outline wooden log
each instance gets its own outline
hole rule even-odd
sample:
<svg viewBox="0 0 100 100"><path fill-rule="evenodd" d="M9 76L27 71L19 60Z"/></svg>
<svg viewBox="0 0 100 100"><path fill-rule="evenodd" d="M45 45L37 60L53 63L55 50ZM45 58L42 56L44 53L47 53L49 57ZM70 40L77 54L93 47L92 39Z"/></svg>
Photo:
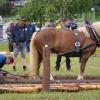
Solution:
<svg viewBox="0 0 100 100"><path fill-rule="evenodd" d="M0 87L0 91L4 92L2 91L7 92L12 92L25 93L35 92L39 92L41 89L42 88L33 87L35 88L31 87L26 88L28 87L12 87L14 88L6 87Z"/></svg>
<svg viewBox="0 0 100 100"><path fill-rule="evenodd" d="M66 75L60 76L62 75L56 75L58 76L53 76L55 80L76 80L77 78L77 76L75 75ZM89 80L100 80L100 75L86 75L85 74L84 79ZM83 81L84 81L84 80L83 79Z"/></svg>
<svg viewBox="0 0 100 100"><path fill-rule="evenodd" d="M76 91L83 90L96 89L100 89L100 83L52 83L50 86L50 91ZM23 92L27 93L34 92L38 92L42 90L42 84L0 84L0 91L3 92L16 92L23 93Z"/></svg>
<svg viewBox="0 0 100 100"><path fill-rule="evenodd" d="M79 89L81 90L82 88L82 90L95 89L100 89L100 83L94 83L96 84L92 83L81 83L83 84L79 84Z"/></svg>
<svg viewBox="0 0 100 100"><path fill-rule="evenodd" d="M41 89L45 92L49 92L50 88L50 49L49 51L48 45L44 45L46 46L43 48L43 67L44 65L43 70L43 89Z"/></svg>
<svg viewBox="0 0 100 100"><path fill-rule="evenodd" d="M100 89L100 84L98 84L96 85L97 89Z"/></svg>
<svg viewBox="0 0 100 100"><path fill-rule="evenodd" d="M4 91L9 92L15 92L24 93L22 92L28 93L33 92L37 92L41 91L42 87L42 83L41 85L33 84L4 84L0 85L0 91L2 92L6 92Z"/></svg>
<svg viewBox="0 0 100 100"><path fill-rule="evenodd" d="M30 84L33 83L42 83L41 79L40 81L36 81L31 79L30 80L28 76L26 77L17 77L12 75L8 75L5 77L6 76L0 77L0 84L11 83L16 83L14 84L19 83L25 84L24 83ZM62 76L58 75L60 76L56 75L58 76L53 76L54 80L57 82L64 82L62 83L67 82L71 83L76 81L77 82L81 82L76 80L77 76L73 76L69 75L70 76L66 75L68 76ZM86 79L82 81L84 82L88 81L86 82L94 82L92 81L96 82L98 81L99 83L100 81L100 75L95 76L91 75L86 75L85 78ZM51 82L50 80L51 84L53 81ZM41 78L42 80L42 77Z"/></svg>

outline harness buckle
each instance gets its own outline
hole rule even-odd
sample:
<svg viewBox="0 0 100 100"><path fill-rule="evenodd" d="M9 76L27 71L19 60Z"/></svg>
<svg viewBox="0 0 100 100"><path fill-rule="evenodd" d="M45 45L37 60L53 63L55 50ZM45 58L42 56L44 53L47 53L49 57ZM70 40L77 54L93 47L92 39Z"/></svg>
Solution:
<svg viewBox="0 0 100 100"><path fill-rule="evenodd" d="M75 46L78 47L80 46L80 42L75 42Z"/></svg>

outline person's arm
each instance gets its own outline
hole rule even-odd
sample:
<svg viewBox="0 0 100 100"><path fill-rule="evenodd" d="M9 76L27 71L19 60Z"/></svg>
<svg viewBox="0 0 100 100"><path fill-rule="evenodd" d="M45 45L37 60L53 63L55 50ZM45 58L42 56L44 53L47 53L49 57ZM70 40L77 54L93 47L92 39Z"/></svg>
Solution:
<svg viewBox="0 0 100 100"><path fill-rule="evenodd" d="M61 21L61 19L59 19L55 22L55 26L57 26Z"/></svg>
<svg viewBox="0 0 100 100"><path fill-rule="evenodd" d="M15 27L13 30L12 28L12 32L11 36L13 44L13 47L17 46L16 45L16 35L15 37L16 33L15 34L16 30Z"/></svg>
<svg viewBox="0 0 100 100"><path fill-rule="evenodd" d="M6 30L6 34L9 35L11 34L11 25L9 25Z"/></svg>
<svg viewBox="0 0 100 100"><path fill-rule="evenodd" d="M4 65L5 65L7 57L5 55L1 54L0 55L0 68L1 70Z"/></svg>

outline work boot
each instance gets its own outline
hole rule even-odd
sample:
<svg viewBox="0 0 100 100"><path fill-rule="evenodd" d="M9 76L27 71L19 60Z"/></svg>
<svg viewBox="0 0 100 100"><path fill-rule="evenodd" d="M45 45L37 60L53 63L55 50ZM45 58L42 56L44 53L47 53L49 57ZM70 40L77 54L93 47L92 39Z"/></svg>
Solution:
<svg viewBox="0 0 100 100"><path fill-rule="evenodd" d="M23 70L25 71L26 70L26 66L23 66Z"/></svg>
<svg viewBox="0 0 100 100"><path fill-rule="evenodd" d="M16 66L13 66L13 71L16 71Z"/></svg>

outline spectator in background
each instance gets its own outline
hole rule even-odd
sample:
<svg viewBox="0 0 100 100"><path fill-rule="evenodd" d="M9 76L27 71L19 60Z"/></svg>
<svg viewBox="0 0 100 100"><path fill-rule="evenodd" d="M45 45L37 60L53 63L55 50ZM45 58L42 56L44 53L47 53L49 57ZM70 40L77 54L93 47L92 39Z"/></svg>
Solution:
<svg viewBox="0 0 100 100"><path fill-rule="evenodd" d="M66 29L66 25L67 21L66 18L62 18L60 21L59 27L58 25L56 28L65 29ZM61 55L57 55L56 64L55 68L56 68L57 71L59 71L60 67L61 60L62 56ZM69 57L66 56L66 66L67 70L70 70L71 68L70 62L71 62Z"/></svg>
<svg viewBox="0 0 100 100"><path fill-rule="evenodd" d="M6 32L8 40L9 51L12 52L13 52L13 47L12 34L12 30L14 29L15 25L12 20L11 22L10 20L9 25L7 28Z"/></svg>
<svg viewBox="0 0 100 100"><path fill-rule="evenodd" d="M0 38L2 41L3 37L3 19L1 15L0 16Z"/></svg>
<svg viewBox="0 0 100 100"><path fill-rule="evenodd" d="M56 27L56 25L54 21L55 20L50 19L49 21L45 22L45 24L42 28L42 29L50 27Z"/></svg>
<svg viewBox="0 0 100 100"><path fill-rule="evenodd" d="M30 35L31 38L33 34L36 30L35 27L35 26L32 20L28 20L27 25L28 30Z"/></svg>
<svg viewBox="0 0 100 100"><path fill-rule="evenodd" d="M59 29L65 29L66 24L67 22L66 18L62 18L56 22L56 28Z"/></svg>
<svg viewBox="0 0 100 100"><path fill-rule="evenodd" d="M18 20L17 18L18 22L15 26L15 27L12 31L12 35L13 45L14 59L13 70L16 71L16 62L19 51L21 54L22 60L23 70L27 70L25 69L27 68L26 61L27 47L28 46L26 46L30 38L28 37L30 37L28 31L26 24L26 20L25 17L22 16L18 17Z"/></svg>
<svg viewBox="0 0 100 100"><path fill-rule="evenodd" d="M72 30L77 29L77 25L74 21L74 18L71 16L70 16L68 21L65 27L67 28L65 29L71 29Z"/></svg>
<svg viewBox="0 0 100 100"><path fill-rule="evenodd" d="M50 20L46 26L47 27L56 27L54 20L50 19Z"/></svg>
<svg viewBox="0 0 100 100"><path fill-rule="evenodd" d="M32 20L28 20L27 25L28 32L29 36L29 41L27 45L27 49L29 53L30 50L29 47L31 38L33 34L36 30L35 26Z"/></svg>
<svg viewBox="0 0 100 100"><path fill-rule="evenodd" d="M66 18L61 18L60 24L61 22L61 28L64 29L65 29L66 24L67 22Z"/></svg>

